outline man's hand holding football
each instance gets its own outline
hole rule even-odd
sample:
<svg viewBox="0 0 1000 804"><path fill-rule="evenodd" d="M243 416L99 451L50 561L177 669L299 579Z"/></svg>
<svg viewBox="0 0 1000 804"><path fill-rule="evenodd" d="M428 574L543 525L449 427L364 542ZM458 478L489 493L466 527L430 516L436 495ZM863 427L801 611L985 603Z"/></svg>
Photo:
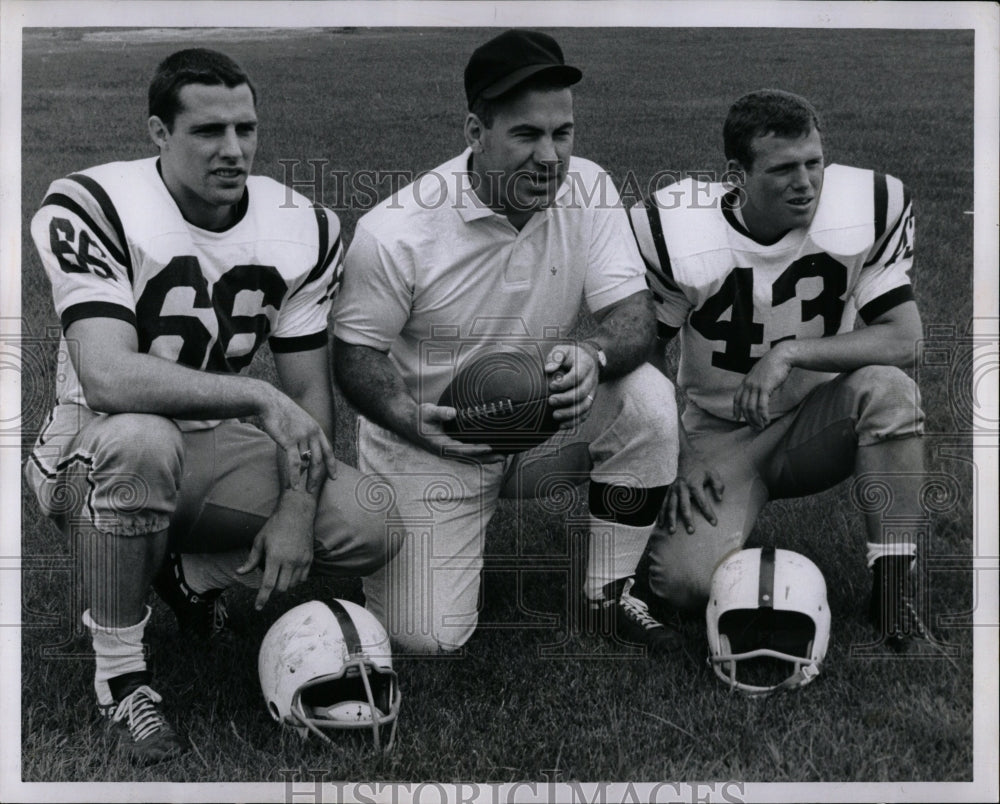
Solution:
<svg viewBox="0 0 1000 804"><path fill-rule="evenodd" d="M544 368L546 373L552 377L549 388L552 393L549 398L550 405L554 408L553 418L559 422L561 429L569 429L585 421L593 405L596 396L599 377L597 363L587 350L571 344L561 344L554 347L547 356Z"/></svg>

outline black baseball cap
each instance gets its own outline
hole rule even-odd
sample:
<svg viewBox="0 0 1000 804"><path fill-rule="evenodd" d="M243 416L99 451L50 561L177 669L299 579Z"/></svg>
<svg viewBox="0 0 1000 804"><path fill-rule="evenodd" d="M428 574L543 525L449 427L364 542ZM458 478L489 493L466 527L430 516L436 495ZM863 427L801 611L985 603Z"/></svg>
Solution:
<svg viewBox="0 0 1000 804"><path fill-rule="evenodd" d="M532 77L543 73L568 87L582 79L582 72L575 67L566 65L561 48L551 36L540 32L517 29L511 29L493 38L474 51L465 69L464 80L467 99L470 108L479 97L490 99L498 97Z"/></svg>

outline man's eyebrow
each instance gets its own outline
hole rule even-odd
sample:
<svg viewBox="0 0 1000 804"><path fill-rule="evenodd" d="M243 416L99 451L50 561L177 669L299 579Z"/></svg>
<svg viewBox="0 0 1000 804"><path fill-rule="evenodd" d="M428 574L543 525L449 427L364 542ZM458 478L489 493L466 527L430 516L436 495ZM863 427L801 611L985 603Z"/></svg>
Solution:
<svg viewBox="0 0 1000 804"><path fill-rule="evenodd" d="M201 130L224 129L231 123L222 121L206 121L204 122L195 122L190 125L190 130ZM232 123L235 127L258 126L258 121L254 119L233 121Z"/></svg>
<svg viewBox="0 0 1000 804"><path fill-rule="evenodd" d="M810 156L803 159L792 159L766 168L765 172L773 172L789 168L801 163L806 164L816 161L822 161L822 156Z"/></svg>
<svg viewBox="0 0 1000 804"><path fill-rule="evenodd" d="M508 130L511 132L537 132L544 131L545 127L530 123L517 123ZM566 121L555 128L556 131L564 130L568 128L573 128L575 124L571 121Z"/></svg>

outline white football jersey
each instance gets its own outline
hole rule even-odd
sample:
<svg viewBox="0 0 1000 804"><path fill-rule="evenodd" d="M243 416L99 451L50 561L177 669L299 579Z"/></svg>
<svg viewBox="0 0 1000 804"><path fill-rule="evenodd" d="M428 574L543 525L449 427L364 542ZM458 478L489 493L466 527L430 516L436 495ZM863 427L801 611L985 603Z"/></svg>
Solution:
<svg viewBox="0 0 1000 804"><path fill-rule="evenodd" d="M343 270L339 218L269 177L249 177L237 222L223 231L209 231L187 223L163 182L155 158L100 165L52 182L30 229L50 282L63 333L75 321L90 317L111 317L132 323L138 334L139 351L197 369L234 374L246 367L266 338L274 351L297 351L319 347L327 343L327 318ZM57 382L57 403L87 404L71 362L66 360ZM209 425L213 422L177 422L184 430Z"/></svg>
<svg viewBox="0 0 1000 804"><path fill-rule="evenodd" d="M647 268L647 281L655 297L660 329L680 331L681 350L678 381L689 401L716 417L733 420L733 398L746 373L765 352L784 339L825 337L853 330L858 314L866 324L897 305L914 299L909 274L913 259L913 214L908 192L898 179L866 170L831 164L826 170L819 203L810 227L791 230L777 242L766 246L755 241L732 212L733 192L722 184L687 180L665 187L630 211L632 222ZM770 414L775 418L795 407L813 387L835 375L795 368L770 400Z"/></svg>

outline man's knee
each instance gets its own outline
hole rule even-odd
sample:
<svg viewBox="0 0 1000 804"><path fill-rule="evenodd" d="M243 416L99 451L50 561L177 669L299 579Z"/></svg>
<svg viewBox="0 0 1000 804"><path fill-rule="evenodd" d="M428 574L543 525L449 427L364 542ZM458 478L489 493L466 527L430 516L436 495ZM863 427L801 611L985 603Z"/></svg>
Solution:
<svg viewBox="0 0 1000 804"><path fill-rule="evenodd" d="M468 640L475 628L475 624L457 629L450 627L436 631L432 628L411 630L390 631L390 639L395 648L410 655L433 655L452 654L458 652Z"/></svg>
<svg viewBox="0 0 1000 804"><path fill-rule="evenodd" d="M124 413L111 415L104 421L94 449L94 457L102 470L117 470L123 474L132 473L143 478L148 482L159 483L168 482L178 487L183 467L184 450L181 431L171 419L151 414Z"/></svg>
<svg viewBox="0 0 1000 804"><path fill-rule="evenodd" d="M683 567L663 565L656 567L651 567L649 577L649 586L654 595L676 609L683 611L694 611L704 608L708 600L713 568L706 566L691 566Z"/></svg>
<svg viewBox="0 0 1000 804"><path fill-rule="evenodd" d="M324 574L366 576L382 567L399 552L402 541L399 525L399 516L391 497L379 489L376 502L362 502L369 477L346 465L340 465L336 479L326 482L320 498L315 530L314 566Z"/></svg>
<svg viewBox="0 0 1000 804"><path fill-rule="evenodd" d="M336 575L366 576L384 566L398 553L401 543L401 534L374 519L362 525L332 534L316 534L316 542L314 550L314 566L321 574Z"/></svg>
<svg viewBox="0 0 1000 804"><path fill-rule="evenodd" d="M624 400L623 416L626 424L644 432L647 438L660 440L664 442L677 442L677 425L676 396L674 387L670 380L649 364L643 364L617 381L619 392Z"/></svg>
<svg viewBox="0 0 1000 804"><path fill-rule="evenodd" d="M591 426L596 428L589 441L591 457L606 483L611 476L618 475L633 478L624 485L639 485L649 488L667 485L675 480L678 451L678 423L674 388L670 381L650 365L645 364L629 374L601 388L598 399L599 408Z"/></svg>
<svg viewBox="0 0 1000 804"><path fill-rule="evenodd" d="M924 417L918 388L914 380L899 368L891 366L867 366L856 370L845 377L844 383L854 394L856 399L858 444L863 446L888 439L916 436L922 434Z"/></svg>
<svg viewBox="0 0 1000 804"><path fill-rule="evenodd" d="M67 493L71 488L85 489L87 504L84 509L99 531L126 536L140 535L165 529L174 511L183 472L184 448L181 432L171 419L148 414L114 414L91 423L81 432L72 448L75 455L86 458L69 466L61 482L62 491L67 492L66 505L53 505L53 514L60 523L63 517L74 517L79 509L74 501L77 495Z"/></svg>

